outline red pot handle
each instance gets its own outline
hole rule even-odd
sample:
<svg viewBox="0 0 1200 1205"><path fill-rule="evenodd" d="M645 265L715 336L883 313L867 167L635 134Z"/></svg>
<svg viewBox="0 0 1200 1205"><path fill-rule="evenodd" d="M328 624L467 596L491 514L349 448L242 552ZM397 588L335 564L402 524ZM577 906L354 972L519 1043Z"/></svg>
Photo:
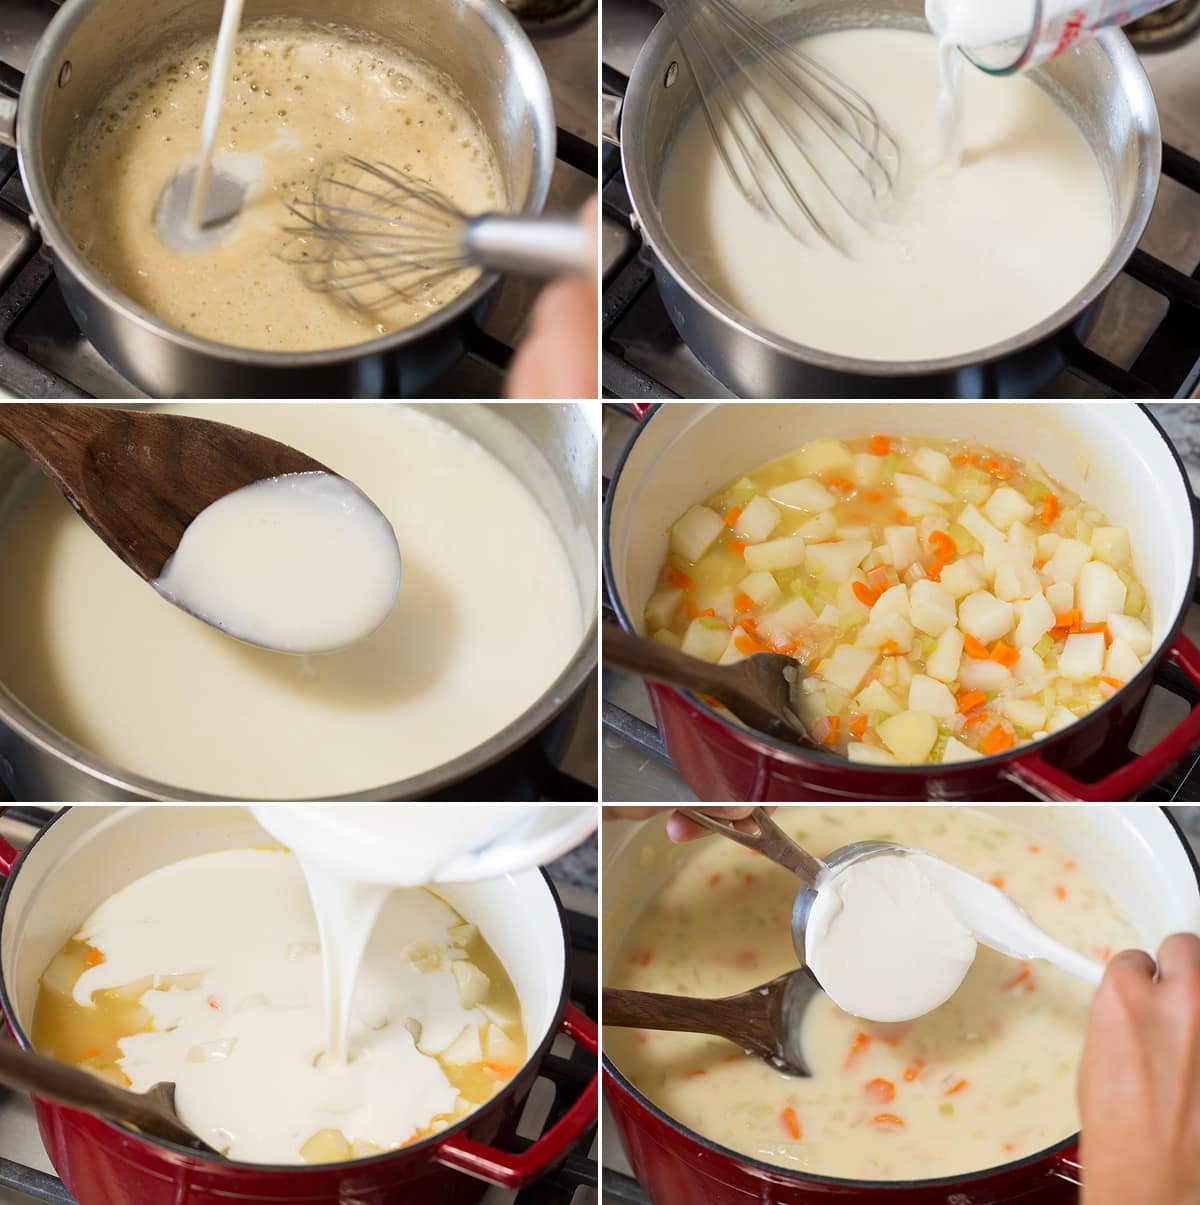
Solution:
<svg viewBox="0 0 1200 1205"><path fill-rule="evenodd" d="M630 402L630 408L639 421L643 419L655 403L650 402L642 403Z"/></svg>
<svg viewBox="0 0 1200 1205"><path fill-rule="evenodd" d="M593 1075L588 1086L557 1123L521 1154L509 1154L475 1141L464 1135L454 1135L438 1148L436 1156L439 1162L507 1189L523 1188L563 1158L583 1133L596 1123L598 1107L598 1075ZM577 1042L591 1055L598 1054L598 1037L596 1024L575 1006L568 1005L560 1029Z"/></svg>
<svg viewBox="0 0 1200 1205"><path fill-rule="evenodd" d="M1200 744L1200 703L1181 723L1149 750L1100 780L1090 783L1080 781L1062 769L1051 765L1037 752L1018 757L1006 771L1008 777L1019 784L1030 788L1048 800L1059 802L1110 802L1130 799ZM1181 632L1164 655L1172 662L1200 689L1200 650Z"/></svg>
<svg viewBox="0 0 1200 1205"><path fill-rule="evenodd" d="M11 873L20 852L0 836L0 876L7 878ZM7 811L7 805L0 805L0 817Z"/></svg>
<svg viewBox="0 0 1200 1205"><path fill-rule="evenodd" d="M1056 1156L1050 1171L1051 1176L1065 1181L1077 1187L1082 1187L1082 1180L1083 1166L1073 1154L1063 1153Z"/></svg>

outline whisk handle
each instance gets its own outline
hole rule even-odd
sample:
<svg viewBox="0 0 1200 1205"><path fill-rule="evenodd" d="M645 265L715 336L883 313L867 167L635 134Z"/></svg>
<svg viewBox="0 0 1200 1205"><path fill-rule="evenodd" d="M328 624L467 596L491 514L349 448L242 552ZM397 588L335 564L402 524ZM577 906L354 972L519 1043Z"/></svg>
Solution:
<svg viewBox="0 0 1200 1205"><path fill-rule="evenodd" d="M532 219L486 214L469 222L463 240L464 248L480 266L496 271L504 271L532 277L550 277L569 274L591 276L596 270L591 234L572 219Z"/></svg>

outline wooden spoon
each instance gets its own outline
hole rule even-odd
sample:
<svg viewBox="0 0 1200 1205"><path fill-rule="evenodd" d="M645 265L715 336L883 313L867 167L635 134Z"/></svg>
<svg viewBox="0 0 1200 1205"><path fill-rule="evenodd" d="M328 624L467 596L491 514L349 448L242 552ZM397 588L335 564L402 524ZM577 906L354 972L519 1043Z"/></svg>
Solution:
<svg viewBox="0 0 1200 1205"><path fill-rule="evenodd" d="M136 1093L116 1086L90 1073L0 1039L0 1081L36 1096L115 1121L134 1126L144 1133L206 1154L219 1155L217 1151L202 1140L180 1120L174 1106L175 1084L160 1082L144 1093Z"/></svg>
<svg viewBox="0 0 1200 1205"><path fill-rule="evenodd" d="M795 659L776 653L757 653L731 665L721 666L668 647L659 642L631 634L613 624L605 624L603 631L603 658L606 666L672 685L697 694L713 696L747 726L772 736L808 747L817 747L791 709L790 700L791 685L783 672L789 669L799 674L801 668Z"/></svg>
<svg viewBox="0 0 1200 1205"><path fill-rule="evenodd" d="M602 1022L607 1026L712 1034L723 1038L789 1074L806 1077L812 1075L800 1046L800 1032L804 1011L820 987L804 967L739 994L723 998L706 999L611 988L603 989Z"/></svg>

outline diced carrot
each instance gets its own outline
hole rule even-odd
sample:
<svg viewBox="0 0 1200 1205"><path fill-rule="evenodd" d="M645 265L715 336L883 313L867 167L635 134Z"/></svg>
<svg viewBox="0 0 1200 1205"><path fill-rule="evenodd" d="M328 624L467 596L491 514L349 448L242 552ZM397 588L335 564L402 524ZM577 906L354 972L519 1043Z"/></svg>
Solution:
<svg viewBox="0 0 1200 1205"><path fill-rule="evenodd" d="M798 1117L793 1107L789 1106L783 1109L780 1114L781 1123L792 1140L799 1141L802 1136L802 1131Z"/></svg>
<svg viewBox="0 0 1200 1205"><path fill-rule="evenodd" d="M758 877L752 872L746 871L742 876L744 885L749 886L753 886L758 881Z"/></svg>
<svg viewBox="0 0 1200 1205"><path fill-rule="evenodd" d="M1004 875L998 873L989 880L990 884L1001 890L1005 889L1006 881Z"/></svg>
<svg viewBox="0 0 1200 1205"><path fill-rule="evenodd" d="M841 717L835 715L820 718L812 725L811 734L815 741L831 746L836 744L837 736Z"/></svg>
<svg viewBox="0 0 1200 1205"><path fill-rule="evenodd" d="M89 950L86 959L86 965L89 967L94 967L104 963L106 959L104 954L98 949L93 948Z"/></svg>
<svg viewBox="0 0 1200 1205"><path fill-rule="evenodd" d="M906 511L901 508L896 508L895 513L895 519L896 523L901 525L909 523L909 517Z"/></svg>
<svg viewBox="0 0 1200 1205"><path fill-rule="evenodd" d="M209 995L207 998L207 1004L209 1008L215 1011L221 1011L221 1006L214 995Z"/></svg>
<svg viewBox="0 0 1200 1205"><path fill-rule="evenodd" d="M1049 526L1056 519L1060 512L1059 502L1055 494L1049 492L1044 499L1041 518L1044 525Z"/></svg>
<svg viewBox="0 0 1200 1205"><path fill-rule="evenodd" d="M994 722L995 718L994 714L987 710L981 710L975 712L968 717L964 726L966 730L973 730Z"/></svg>
<svg viewBox="0 0 1200 1205"><path fill-rule="evenodd" d="M893 656L899 652L899 646L895 640L886 639L880 647L880 653L885 656Z"/></svg>
<svg viewBox="0 0 1200 1205"><path fill-rule="evenodd" d="M757 605L754 599L744 592L738 592L734 598L734 609L739 613L743 613L751 611Z"/></svg>
<svg viewBox="0 0 1200 1205"><path fill-rule="evenodd" d="M841 493L848 493L854 490L854 484L851 480L839 476L830 478L828 482L829 487L834 490Z"/></svg>
<svg viewBox="0 0 1200 1205"><path fill-rule="evenodd" d="M958 1093L968 1087L968 1081L962 1078L946 1091L945 1095L950 1096Z"/></svg>
<svg viewBox="0 0 1200 1205"><path fill-rule="evenodd" d="M739 557L743 556L748 542L742 542L732 538L728 543L728 547L733 554Z"/></svg>
<svg viewBox="0 0 1200 1205"><path fill-rule="evenodd" d="M1009 980L1003 985L1001 990L1008 991L1024 986L1026 991L1034 991L1036 987L1031 967L1027 964L1022 964L1021 969Z"/></svg>
<svg viewBox="0 0 1200 1205"><path fill-rule="evenodd" d="M985 471L998 480L1005 481L1011 478L1014 472L1014 467L1011 461L1004 459L986 459L982 466Z"/></svg>
<svg viewBox="0 0 1200 1205"><path fill-rule="evenodd" d="M945 567L946 562L939 560L935 560L925 569L925 574L928 579L936 582L940 582L942 572Z"/></svg>
<svg viewBox="0 0 1200 1205"><path fill-rule="evenodd" d="M1064 860L1063 866L1065 870L1070 871L1077 869L1077 863L1071 859Z"/></svg>
<svg viewBox="0 0 1200 1205"><path fill-rule="evenodd" d="M871 504L877 504L882 501L883 494L878 490L873 489L865 491L863 496L865 501Z"/></svg>
<svg viewBox="0 0 1200 1205"><path fill-rule="evenodd" d="M674 587L687 590L695 587L696 583L692 577L683 571L673 566L668 566L666 574L668 583Z"/></svg>
<svg viewBox="0 0 1200 1205"><path fill-rule="evenodd" d="M709 876L708 883L710 888L714 888L719 885L722 880L722 875L719 873L714 873Z"/></svg>
<svg viewBox="0 0 1200 1205"><path fill-rule="evenodd" d="M1106 963L1110 961L1113 955L1113 951L1111 946L1105 945L1105 946L1093 948L1093 952L1099 961Z"/></svg>
<svg viewBox="0 0 1200 1205"><path fill-rule="evenodd" d="M481 1065L484 1074L495 1080L507 1080L512 1078L519 1068L517 1064L486 1062ZM699 1074L704 1074L702 1069Z"/></svg>
<svg viewBox="0 0 1200 1205"><path fill-rule="evenodd" d="M1041 847L1037 844L1032 844L1028 846L1028 853L1035 855L1041 852Z"/></svg>
<svg viewBox="0 0 1200 1205"><path fill-rule="evenodd" d="M849 733L856 738L861 738L864 734L868 725L868 716L860 713L853 715L848 726Z"/></svg>
<svg viewBox="0 0 1200 1205"><path fill-rule="evenodd" d="M1068 896L1067 888L1061 884L1056 884L1053 888L1053 892L1057 900L1061 902L1065 902Z"/></svg>
<svg viewBox="0 0 1200 1205"><path fill-rule="evenodd" d="M631 956L631 960L638 965L645 967L650 965L653 960L653 953L648 949L634 952Z"/></svg>
<svg viewBox="0 0 1200 1205"><path fill-rule="evenodd" d="M875 566L867 572L866 576L871 587L880 595L891 587L886 568L882 566Z"/></svg>
<svg viewBox="0 0 1200 1205"><path fill-rule="evenodd" d="M906 1068L902 1076L906 1082L914 1082L919 1076L926 1065L924 1060L918 1058L913 1060Z"/></svg>
<svg viewBox="0 0 1200 1205"><path fill-rule="evenodd" d="M732 529L735 527L742 513L742 508L734 506L724 514L723 519L726 526Z"/></svg>
<svg viewBox="0 0 1200 1205"><path fill-rule="evenodd" d="M990 655L991 660L1009 668L1015 665L1020 657L1017 649L1001 640L993 648Z"/></svg>
<svg viewBox="0 0 1200 1205"><path fill-rule="evenodd" d="M697 612L698 617L715 617L715 612L711 607Z"/></svg>
<svg viewBox="0 0 1200 1205"><path fill-rule="evenodd" d="M1014 746L1015 742L1013 735L998 723L984 738L980 744L980 751L986 756L992 755L1006 751Z"/></svg>
<svg viewBox="0 0 1200 1205"><path fill-rule="evenodd" d="M885 1078L875 1078L867 1083L864 1090L869 1100L875 1103L883 1105L891 1103L895 1099L896 1091L895 1084Z"/></svg>
<svg viewBox="0 0 1200 1205"><path fill-rule="evenodd" d="M760 639L756 620L751 617L743 617L737 620L736 626L757 639Z"/></svg>
<svg viewBox="0 0 1200 1205"><path fill-rule="evenodd" d="M764 646L752 636L745 634L741 634L734 637L734 645L738 652L746 656L750 656L759 652L765 651Z"/></svg>
<svg viewBox="0 0 1200 1205"><path fill-rule="evenodd" d="M1106 623L1101 622L1092 624L1082 624L1079 630L1082 634L1089 634L1099 632L1104 635L1106 646L1111 645L1113 639Z"/></svg>
<svg viewBox="0 0 1200 1205"><path fill-rule="evenodd" d="M955 541L945 532L939 530L931 533L929 537L929 543L937 558L945 562L957 554L957 547Z"/></svg>
<svg viewBox="0 0 1200 1205"><path fill-rule="evenodd" d="M844 1070L851 1070L870 1046L873 1039L866 1033L859 1031L854 1038L844 1065Z"/></svg>
<svg viewBox="0 0 1200 1205"><path fill-rule="evenodd" d="M878 593L870 589L867 585L857 581L852 583L852 589L855 596L861 604L869 608L873 607L879 596Z"/></svg>
<svg viewBox="0 0 1200 1205"><path fill-rule="evenodd" d="M1014 1153L1016 1149L1014 1142L1006 1142L1002 1144L1002 1149L1007 1153Z"/></svg>
<svg viewBox="0 0 1200 1205"><path fill-rule="evenodd" d="M889 1113L883 1113L875 1116L872 1120L876 1126L901 1129L905 1127L905 1123L899 1116Z"/></svg>
<svg viewBox="0 0 1200 1205"><path fill-rule="evenodd" d="M1111 686L1115 689L1119 689L1125 685L1124 681L1108 676L1104 676L1102 675L1099 680L1101 682Z"/></svg>
<svg viewBox="0 0 1200 1205"><path fill-rule="evenodd" d="M978 453L968 452L958 454L952 458L954 464L961 466L978 464L980 458Z"/></svg>
<svg viewBox="0 0 1200 1205"><path fill-rule="evenodd" d="M985 660L989 658L989 653L987 647L981 641L969 634L964 634L964 652L973 659L981 660Z"/></svg>
<svg viewBox="0 0 1200 1205"><path fill-rule="evenodd" d="M956 696L956 700L959 712L965 715L987 702L987 695L981 690L960 690Z"/></svg>
<svg viewBox="0 0 1200 1205"><path fill-rule="evenodd" d="M1081 627L1081 611L1077 608L1073 608L1055 616L1055 628L1074 633L1079 632Z"/></svg>
<svg viewBox="0 0 1200 1205"><path fill-rule="evenodd" d="M82 1061L85 1061L99 1057L100 1052L98 1047L93 1047L83 1053L82 1057Z"/></svg>
<svg viewBox="0 0 1200 1205"><path fill-rule="evenodd" d="M871 436L868 445L868 450L869 454L877 456L886 456L891 452L892 448L890 439L886 436L877 434Z"/></svg>

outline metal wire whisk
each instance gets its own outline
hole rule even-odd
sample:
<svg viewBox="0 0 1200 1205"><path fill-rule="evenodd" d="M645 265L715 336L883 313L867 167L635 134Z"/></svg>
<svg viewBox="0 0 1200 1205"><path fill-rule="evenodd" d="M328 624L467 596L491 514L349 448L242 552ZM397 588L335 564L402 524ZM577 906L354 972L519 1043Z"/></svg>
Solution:
<svg viewBox="0 0 1200 1205"><path fill-rule="evenodd" d="M845 218L862 225L892 188L901 162L899 146L882 124L870 103L820 63L741 10L730 0L665 0L665 10L700 93L704 115L720 156L742 193L754 206L806 242L813 232L839 248L845 243Z"/></svg>
<svg viewBox="0 0 1200 1205"><path fill-rule="evenodd" d="M334 160L321 171L307 198L295 198L287 207L299 224L284 228L290 238L280 254L300 268L310 289L333 293L357 307L377 313L398 302L435 301L437 288L471 267L538 277L595 272L590 234L572 219L525 218L493 213L466 215L432 184L390 166L349 156Z"/></svg>

